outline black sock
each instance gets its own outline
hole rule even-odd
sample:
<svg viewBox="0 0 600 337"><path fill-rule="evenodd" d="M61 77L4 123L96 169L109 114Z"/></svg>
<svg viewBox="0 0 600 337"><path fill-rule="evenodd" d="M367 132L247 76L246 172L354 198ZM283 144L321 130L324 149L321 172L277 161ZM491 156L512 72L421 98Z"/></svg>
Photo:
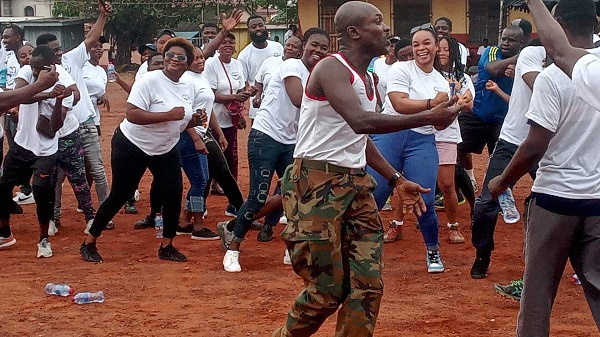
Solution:
<svg viewBox="0 0 600 337"><path fill-rule="evenodd" d="M230 220L227 224L227 226L226 227L229 232L233 232L235 226L236 220Z"/></svg>

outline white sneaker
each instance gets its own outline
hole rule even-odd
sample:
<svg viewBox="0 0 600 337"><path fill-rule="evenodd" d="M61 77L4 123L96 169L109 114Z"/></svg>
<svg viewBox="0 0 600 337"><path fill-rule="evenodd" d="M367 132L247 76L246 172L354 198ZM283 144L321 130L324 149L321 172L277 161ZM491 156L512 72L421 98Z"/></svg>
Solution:
<svg viewBox="0 0 600 337"><path fill-rule="evenodd" d="M227 250L227 251L224 257L223 262L224 270L228 272L241 272L241 267L239 263L239 251Z"/></svg>
<svg viewBox="0 0 600 337"><path fill-rule="evenodd" d="M140 199L140 195L139 190L136 189L134 195L134 199L137 203Z"/></svg>
<svg viewBox="0 0 600 337"><path fill-rule="evenodd" d="M286 249L284 254L283 263L285 265L292 265L290 254L288 249Z"/></svg>
<svg viewBox="0 0 600 337"><path fill-rule="evenodd" d="M90 233L89 231L91 227L94 220L92 219L87 222L86 227L84 231L84 234L89 235Z"/></svg>
<svg viewBox="0 0 600 337"><path fill-rule="evenodd" d="M43 258L41 257L47 258L51 257L53 255L51 247L51 243L49 242L47 238L45 238L37 244L38 249L37 256L39 258Z"/></svg>
<svg viewBox="0 0 600 337"><path fill-rule="evenodd" d="M31 193L28 195L25 194L21 192L17 192L14 198L13 199L17 204L22 205L32 204L35 203L35 199L34 198L33 193Z"/></svg>
<svg viewBox="0 0 600 337"><path fill-rule="evenodd" d="M280 218L279 223L283 224L287 224L288 222L288 220L286 216L284 215L283 214Z"/></svg>
<svg viewBox="0 0 600 337"><path fill-rule="evenodd" d="M83 213L83 209L82 209L78 207L76 209L77 214L78 213Z"/></svg>
<svg viewBox="0 0 600 337"><path fill-rule="evenodd" d="M58 228L56 226L55 222L52 220L50 220L49 224L48 235L51 236L55 236L58 232Z"/></svg>

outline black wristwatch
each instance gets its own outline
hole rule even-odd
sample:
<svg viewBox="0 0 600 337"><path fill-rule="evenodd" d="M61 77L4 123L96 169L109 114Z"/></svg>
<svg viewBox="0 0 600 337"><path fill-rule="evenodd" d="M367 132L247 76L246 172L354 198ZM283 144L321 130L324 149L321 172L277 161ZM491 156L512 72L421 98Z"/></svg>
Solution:
<svg viewBox="0 0 600 337"><path fill-rule="evenodd" d="M390 187L394 187L397 180L401 178L402 178L402 176L399 172L395 172L389 180L388 182L388 186Z"/></svg>

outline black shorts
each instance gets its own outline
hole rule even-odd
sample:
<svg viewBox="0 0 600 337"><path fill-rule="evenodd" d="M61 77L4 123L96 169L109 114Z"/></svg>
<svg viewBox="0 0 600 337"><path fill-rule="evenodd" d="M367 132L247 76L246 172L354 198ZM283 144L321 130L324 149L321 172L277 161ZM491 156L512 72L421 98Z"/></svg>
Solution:
<svg viewBox="0 0 600 337"><path fill-rule="evenodd" d="M462 113L458 118L462 138L462 142L458 144L458 151L465 153L475 153L480 154L483 152L483 148L487 145L489 155L493 152L494 148L499 136L502 125L502 123L490 124L484 122L476 116L470 113Z"/></svg>

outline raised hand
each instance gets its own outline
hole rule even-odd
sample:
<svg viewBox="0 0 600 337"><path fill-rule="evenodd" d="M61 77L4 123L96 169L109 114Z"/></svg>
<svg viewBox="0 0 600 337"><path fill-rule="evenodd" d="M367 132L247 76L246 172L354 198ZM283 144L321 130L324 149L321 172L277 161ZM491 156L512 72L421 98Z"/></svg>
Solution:
<svg viewBox="0 0 600 337"><path fill-rule="evenodd" d="M237 9L234 9L229 17L228 16L227 18L225 13L220 14L221 23L225 32L228 32L234 29L236 25L240 22L243 14L242 10L235 8Z"/></svg>
<svg viewBox="0 0 600 337"><path fill-rule="evenodd" d="M100 13L104 14L104 15L108 16L113 12L113 8L111 3L108 1L104 0L100 0L98 1L99 5L99 9Z"/></svg>

